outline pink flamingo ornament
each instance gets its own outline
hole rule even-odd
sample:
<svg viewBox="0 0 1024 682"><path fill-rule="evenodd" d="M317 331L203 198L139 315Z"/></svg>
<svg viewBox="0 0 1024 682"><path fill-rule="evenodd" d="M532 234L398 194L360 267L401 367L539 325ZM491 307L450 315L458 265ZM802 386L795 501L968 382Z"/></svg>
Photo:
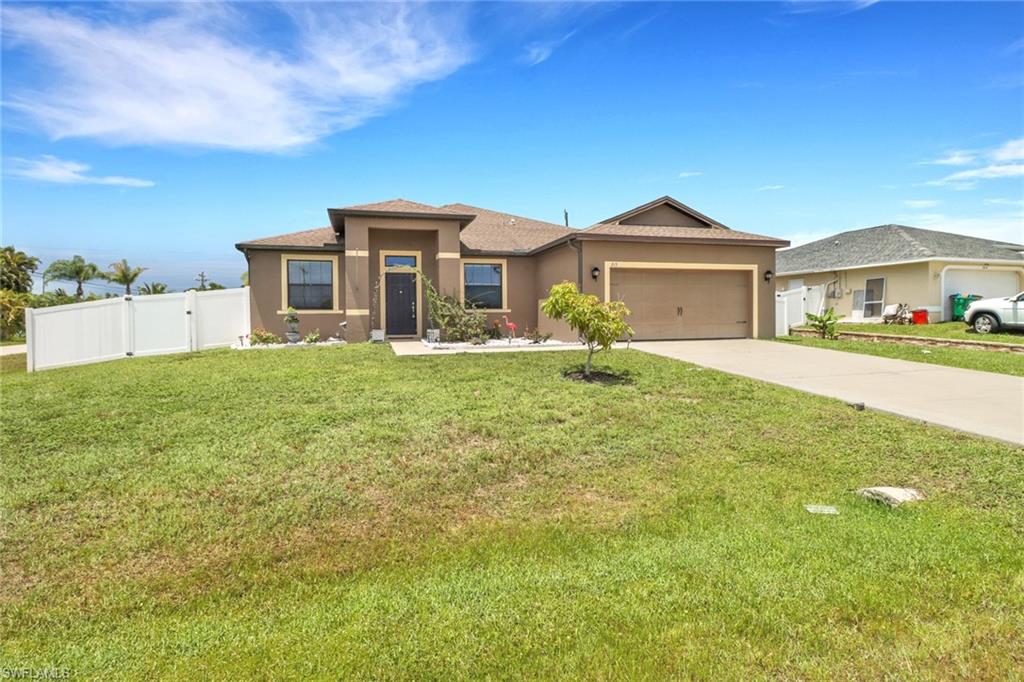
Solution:
<svg viewBox="0 0 1024 682"><path fill-rule="evenodd" d="M511 338L516 338L517 324L509 321L507 315L503 315L502 318L506 327L506 328L510 330Z"/></svg>

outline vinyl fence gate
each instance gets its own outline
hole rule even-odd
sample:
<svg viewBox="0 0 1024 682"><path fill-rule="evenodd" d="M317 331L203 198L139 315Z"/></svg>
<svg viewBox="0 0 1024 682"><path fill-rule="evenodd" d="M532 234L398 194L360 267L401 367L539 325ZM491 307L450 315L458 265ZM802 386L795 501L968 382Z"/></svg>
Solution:
<svg viewBox="0 0 1024 682"><path fill-rule="evenodd" d="M805 313L820 315L823 311L825 302L825 284L816 286L802 287L776 293L776 336L788 336L791 327L802 325L806 323Z"/></svg>
<svg viewBox="0 0 1024 682"><path fill-rule="evenodd" d="M127 357L167 354L229 346L250 332L249 288L200 291L140 296L129 296L37 309L26 309L27 371L31 371L92 363Z"/></svg>

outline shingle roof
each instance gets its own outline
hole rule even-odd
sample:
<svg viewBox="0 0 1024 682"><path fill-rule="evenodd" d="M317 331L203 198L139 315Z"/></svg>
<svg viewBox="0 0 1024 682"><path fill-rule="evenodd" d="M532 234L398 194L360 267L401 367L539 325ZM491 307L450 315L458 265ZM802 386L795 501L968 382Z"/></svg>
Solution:
<svg viewBox="0 0 1024 682"><path fill-rule="evenodd" d="M449 204L442 207L456 212L476 214L476 218L463 229L460 236L463 246L470 251L491 252L527 252L532 251L558 239L572 234L577 231L560 225L462 204Z"/></svg>
<svg viewBox="0 0 1024 682"><path fill-rule="evenodd" d="M322 227L263 238L255 239L239 243L235 247L308 247L341 246L332 227Z"/></svg>
<svg viewBox="0 0 1024 682"><path fill-rule="evenodd" d="M948 258L990 260L1018 260L1024 262L1023 246L963 235L892 224L845 232L797 247L777 252L776 268L779 274L826 271L876 264L939 258Z"/></svg>
<svg viewBox="0 0 1024 682"><path fill-rule="evenodd" d="M463 215L462 212L446 207L437 207L400 198L380 202L347 206L338 210L347 211L362 211L385 212L451 215Z"/></svg>
<svg viewBox="0 0 1024 682"><path fill-rule="evenodd" d="M711 243L728 242L741 242L776 245L788 244L788 242L771 237L738 231L722 227L690 227L600 223L581 231L580 236L608 236L612 237L665 240L695 241Z"/></svg>

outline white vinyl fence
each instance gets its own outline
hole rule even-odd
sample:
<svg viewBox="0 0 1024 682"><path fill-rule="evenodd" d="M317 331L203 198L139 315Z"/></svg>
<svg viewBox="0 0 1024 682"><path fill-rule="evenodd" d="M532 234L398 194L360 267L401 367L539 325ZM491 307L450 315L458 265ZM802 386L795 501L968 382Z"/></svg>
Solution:
<svg viewBox="0 0 1024 682"><path fill-rule="evenodd" d="M29 371L92 363L127 357L174 353L228 346L250 333L249 288L240 288L115 298L37 309L26 309L27 367Z"/></svg>
<svg viewBox="0 0 1024 682"><path fill-rule="evenodd" d="M802 287L776 293L776 336L787 336L791 327L802 325L806 322L805 313L821 314L825 306L825 285Z"/></svg>

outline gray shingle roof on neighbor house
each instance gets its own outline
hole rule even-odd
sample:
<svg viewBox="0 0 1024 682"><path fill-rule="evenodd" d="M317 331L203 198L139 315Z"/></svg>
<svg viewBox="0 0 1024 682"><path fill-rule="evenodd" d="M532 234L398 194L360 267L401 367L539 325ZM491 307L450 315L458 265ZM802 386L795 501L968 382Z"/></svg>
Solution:
<svg viewBox="0 0 1024 682"><path fill-rule="evenodd" d="M1024 262L1024 245L1013 244L963 235L891 224L845 232L797 247L778 251L776 258L776 271L781 275L838 270L877 264L943 258L989 260L1012 260Z"/></svg>

